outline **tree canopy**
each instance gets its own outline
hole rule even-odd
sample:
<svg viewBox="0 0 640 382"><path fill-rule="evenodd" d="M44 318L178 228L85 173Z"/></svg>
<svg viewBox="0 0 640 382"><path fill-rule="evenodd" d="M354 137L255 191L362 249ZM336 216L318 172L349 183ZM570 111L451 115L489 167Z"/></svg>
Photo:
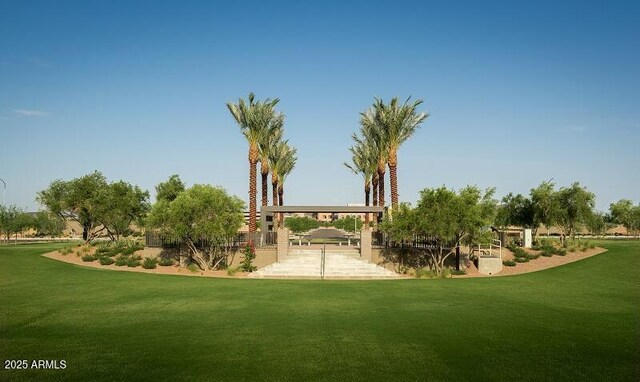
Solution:
<svg viewBox="0 0 640 382"><path fill-rule="evenodd" d="M153 206L148 219L149 226L158 229L161 235L167 239L179 241L188 248L191 258L202 270L217 266L224 256L219 250L234 238L244 221L243 213L245 205L243 201L235 196L229 195L224 189L207 185L194 185L177 196L173 201L161 200Z"/></svg>
<svg viewBox="0 0 640 382"><path fill-rule="evenodd" d="M443 271L445 259L455 252L456 247L465 244L481 243L487 240L490 224L494 221L496 210L496 202L493 198L494 189L488 189L483 192L475 186L468 186L457 192L443 186L439 188L428 188L421 191L419 200L416 207L412 210L408 205L402 204L391 220L387 219L381 227L394 241L408 241L416 235L428 238L430 245L423 249L427 256L429 266L437 272Z"/></svg>
<svg viewBox="0 0 640 382"><path fill-rule="evenodd" d="M112 239L116 239L128 230L132 222L141 220L149 208L148 203L149 193L122 181L109 184L101 172L96 171L90 174L69 181L59 180L53 181L48 188L38 193L37 201L47 208L50 212L63 218L77 221L83 228L83 239L88 243L105 230Z"/></svg>

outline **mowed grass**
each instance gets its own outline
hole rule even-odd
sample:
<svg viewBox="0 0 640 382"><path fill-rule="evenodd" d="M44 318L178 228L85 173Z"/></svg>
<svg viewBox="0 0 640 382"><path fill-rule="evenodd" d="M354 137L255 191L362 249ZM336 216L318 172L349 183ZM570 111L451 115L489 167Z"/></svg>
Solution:
<svg viewBox="0 0 640 382"><path fill-rule="evenodd" d="M0 355L4 367L5 359L35 359L66 360L65 370L0 370L0 380L184 380L195 381L228 380L388 380L591 380L638 381L640 245L636 242L606 242L610 252L557 268L521 276L474 279L384 281L302 281L219 279L141 274L85 268L44 258L39 255L62 245L0 246Z"/></svg>

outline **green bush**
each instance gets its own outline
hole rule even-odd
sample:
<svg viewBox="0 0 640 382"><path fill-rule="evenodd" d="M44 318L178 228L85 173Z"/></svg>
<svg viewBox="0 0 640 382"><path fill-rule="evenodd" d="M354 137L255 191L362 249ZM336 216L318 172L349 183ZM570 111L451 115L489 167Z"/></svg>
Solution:
<svg viewBox="0 0 640 382"><path fill-rule="evenodd" d="M417 268L415 271L415 277L419 279L422 278L431 278L435 277L435 272L427 268Z"/></svg>
<svg viewBox="0 0 640 382"><path fill-rule="evenodd" d="M129 256L126 261L126 265L129 267L136 267L141 265L141 257L139 256Z"/></svg>
<svg viewBox="0 0 640 382"><path fill-rule="evenodd" d="M525 263L531 261L527 258L520 257L516 257L514 260L515 262L520 263Z"/></svg>
<svg viewBox="0 0 640 382"><path fill-rule="evenodd" d="M123 266L127 265L127 260L129 260L125 257L124 257L121 256L116 259L115 264L117 266Z"/></svg>
<svg viewBox="0 0 640 382"><path fill-rule="evenodd" d="M554 255L563 256L564 256L568 253L567 252L565 249L561 248L556 248L554 251Z"/></svg>
<svg viewBox="0 0 640 382"><path fill-rule="evenodd" d="M154 258L145 258L143 264L142 262L142 267L146 269L154 269L156 268L157 260Z"/></svg>
<svg viewBox="0 0 640 382"><path fill-rule="evenodd" d="M105 256L103 256L99 258L99 263L102 265L109 265L114 263L116 261L111 258L112 257Z"/></svg>
<svg viewBox="0 0 640 382"><path fill-rule="evenodd" d="M516 266L516 262L512 260L505 260L507 261L503 261L503 265L506 266L512 267Z"/></svg>
<svg viewBox="0 0 640 382"><path fill-rule="evenodd" d="M107 256L111 257L118 254L122 254L126 256L133 254L135 252L144 248L142 244L129 240L120 240L116 241L103 241L94 245L97 247L96 252L96 256Z"/></svg>
<svg viewBox="0 0 640 382"><path fill-rule="evenodd" d="M228 267L226 270L227 275L229 276L233 276L238 272L238 268L236 267Z"/></svg>
<svg viewBox="0 0 640 382"><path fill-rule="evenodd" d="M197 265L193 263L186 268L193 273L195 273L199 271L199 269Z"/></svg>
<svg viewBox="0 0 640 382"><path fill-rule="evenodd" d="M158 261L158 265L163 266L170 266L174 264L174 262L172 259L166 258L160 258Z"/></svg>
<svg viewBox="0 0 640 382"><path fill-rule="evenodd" d="M466 275L466 271L464 270L457 270L453 269L452 271L451 269L451 274L454 275Z"/></svg>
<svg viewBox="0 0 640 382"><path fill-rule="evenodd" d="M252 264L252 262L255 258L256 256L255 251L253 247L249 245L245 246L244 254L242 262L240 266L241 270L245 272L252 272L258 269L257 268L257 267Z"/></svg>
<svg viewBox="0 0 640 382"><path fill-rule="evenodd" d="M91 255L86 255L82 256L82 261L87 262L91 262L96 260L96 257Z"/></svg>

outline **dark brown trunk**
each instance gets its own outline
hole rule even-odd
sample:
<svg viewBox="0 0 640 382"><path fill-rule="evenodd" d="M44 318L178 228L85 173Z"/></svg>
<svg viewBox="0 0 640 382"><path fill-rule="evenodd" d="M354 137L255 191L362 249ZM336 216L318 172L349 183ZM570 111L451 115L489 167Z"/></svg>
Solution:
<svg viewBox="0 0 640 382"><path fill-rule="evenodd" d="M373 202L373 206L378 206L378 177L377 172L376 174L372 179L372 185L373 191L372 189Z"/></svg>
<svg viewBox="0 0 640 382"><path fill-rule="evenodd" d="M393 211L397 210L398 204L398 200L397 177L397 165L393 165L389 164L390 174L391 201L392 209Z"/></svg>
<svg viewBox="0 0 640 382"><path fill-rule="evenodd" d="M256 182L257 178L256 163L255 161L250 161L249 192L249 233L252 234L256 232L256 211L257 207L256 202ZM250 242L254 241L253 240L253 235L250 235Z"/></svg>
<svg viewBox="0 0 640 382"><path fill-rule="evenodd" d="M265 172L261 173L262 181L262 194L261 205L263 206L267 206L268 204L268 177L269 173L268 172L264 173Z"/></svg>
<svg viewBox="0 0 640 382"><path fill-rule="evenodd" d="M279 186L278 193L279 205L282 206L283 206L283 195L284 193L282 185L280 188ZM279 226L282 227L284 226L284 214L280 212L278 222L279 222Z"/></svg>
<svg viewBox="0 0 640 382"><path fill-rule="evenodd" d="M278 183L279 182L276 181L272 182L272 204L273 206L277 206L279 205L278 198ZM273 229L275 230L278 226L278 215L274 213L272 217L273 221ZM273 175L272 178L273 180Z"/></svg>
<svg viewBox="0 0 640 382"><path fill-rule="evenodd" d="M365 186L365 206L369 206L370 204L370 186L371 185L367 184ZM368 228L369 223L370 219L370 215L369 213L365 213L365 227Z"/></svg>
<svg viewBox="0 0 640 382"><path fill-rule="evenodd" d="M385 172L383 171L378 171L378 184L379 188L378 193L378 205L384 207L385 205L385 189L384 178Z"/></svg>

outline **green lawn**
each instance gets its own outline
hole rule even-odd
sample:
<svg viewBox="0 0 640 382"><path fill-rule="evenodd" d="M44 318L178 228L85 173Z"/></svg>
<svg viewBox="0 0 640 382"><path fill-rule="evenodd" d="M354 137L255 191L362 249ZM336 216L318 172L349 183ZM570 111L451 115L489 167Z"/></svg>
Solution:
<svg viewBox="0 0 640 382"><path fill-rule="evenodd" d="M1 381L22 380L285 380L510 380L639 380L640 245L637 241L606 242L610 252L561 267L527 275L476 279L381 281L299 281L220 279L152 275L84 268L44 258L38 255L65 244L0 246L0 337ZM5 359L65 359L66 370L6 371Z"/></svg>

